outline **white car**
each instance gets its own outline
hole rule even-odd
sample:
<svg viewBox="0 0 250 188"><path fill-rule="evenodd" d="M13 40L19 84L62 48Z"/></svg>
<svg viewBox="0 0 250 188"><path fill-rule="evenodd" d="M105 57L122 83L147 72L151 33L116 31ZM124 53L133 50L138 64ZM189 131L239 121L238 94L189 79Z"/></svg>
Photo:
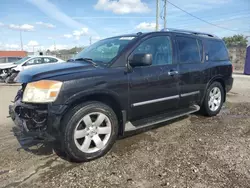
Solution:
<svg viewBox="0 0 250 188"><path fill-rule="evenodd" d="M65 62L65 61L56 57L52 56L48 56L44 55L45 56L29 56L25 57L20 60L13 63L1 64L0 67L0 78L2 78L4 80L12 75L13 78L21 71L25 69L32 68L32 67L41 65L46 64L53 64L58 63Z"/></svg>

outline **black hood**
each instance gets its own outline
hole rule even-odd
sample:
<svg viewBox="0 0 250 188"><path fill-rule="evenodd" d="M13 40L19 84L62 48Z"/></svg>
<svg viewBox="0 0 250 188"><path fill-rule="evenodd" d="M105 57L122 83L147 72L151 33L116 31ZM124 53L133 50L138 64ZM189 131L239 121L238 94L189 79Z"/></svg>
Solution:
<svg viewBox="0 0 250 188"><path fill-rule="evenodd" d="M26 83L35 81L43 79L47 79L53 77L75 73L80 72L96 69L94 66L87 63L74 61L75 62L67 62L55 64L50 64L34 66L20 72L16 78L15 81L21 83Z"/></svg>

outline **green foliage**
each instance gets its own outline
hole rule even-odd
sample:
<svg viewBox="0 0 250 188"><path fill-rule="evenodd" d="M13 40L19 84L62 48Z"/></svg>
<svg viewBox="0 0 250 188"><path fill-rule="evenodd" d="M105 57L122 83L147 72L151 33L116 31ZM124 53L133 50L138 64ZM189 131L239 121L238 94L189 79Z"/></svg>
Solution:
<svg viewBox="0 0 250 188"><path fill-rule="evenodd" d="M74 47L74 48L66 50L59 50L58 53L65 54L76 54L82 50L83 48L78 47Z"/></svg>
<svg viewBox="0 0 250 188"><path fill-rule="evenodd" d="M235 35L231 37L224 37L223 39L227 47L234 46L240 46L247 47L247 43L248 43L247 37L245 37L242 35Z"/></svg>

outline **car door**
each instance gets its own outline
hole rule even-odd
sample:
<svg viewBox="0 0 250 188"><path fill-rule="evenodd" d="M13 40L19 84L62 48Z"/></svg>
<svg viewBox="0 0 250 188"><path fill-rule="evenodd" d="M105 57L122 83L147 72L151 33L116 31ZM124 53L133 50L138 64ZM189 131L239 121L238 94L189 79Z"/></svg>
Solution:
<svg viewBox="0 0 250 188"><path fill-rule="evenodd" d="M174 63L173 52L174 52L173 43L170 35L164 34L159 35L151 37L144 40L136 47L130 55L146 53L151 54L153 58L152 65L148 66L134 67L128 75L129 85L129 100L130 109L129 116L130 120L135 120L144 117L152 116L172 109L178 107L179 95L178 87L179 83L178 75L175 73L178 73L178 69L177 64Z"/></svg>
<svg viewBox="0 0 250 188"><path fill-rule="evenodd" d="M204 61L203 45L201 40L194 37L183 35L177 35L176 40L178 51L179 76L180 80L180 106L187 106L199 102L201 97L202 90L204 87L205 81L207 76L209 76L205 70L206 69L206 65Z"/></svg>
<svg viewBox="0 0 250 188"><path fill-rule="evenodd" d="M23 65L23 69L31 68L35 66L43 64L44 62L42 57L35 57L31 59L30 59Z"/></svg>

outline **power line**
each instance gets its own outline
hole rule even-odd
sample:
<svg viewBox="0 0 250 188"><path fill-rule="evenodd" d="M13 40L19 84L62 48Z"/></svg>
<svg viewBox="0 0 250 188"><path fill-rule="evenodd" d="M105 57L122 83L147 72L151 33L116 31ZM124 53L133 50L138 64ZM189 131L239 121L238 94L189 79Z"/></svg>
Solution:
<svg viewBox="0 0 250 188"><path fill-rule="evenodd" d="M214 20L210 20L211 22L226 21L235 20L239 19L246 18L250 17L250 13L249 15L235 15L230 18L224 18L226 19L220 18L222 19L215 19L214 17ZM181 22L181 23L183 22L188 23L188 21L191 21L195 18L189 18L185 19L176 19L178 20L174 22L176 23L177 21L178 23ZM219 16L223 16L225 15L221 15Z"/></svg>
<svg viewBox="0 0 250 188"><path fill-rule="evenodd" d="M219 28L235 32L237 32L240 30L235 30L231 29L221 26L214 24L205 20L194 15L179 7L171 2L167 0L167 2L176 8L195 18L208 24ZM249 32L247 31L242 31L245 32Z"/></svg>

